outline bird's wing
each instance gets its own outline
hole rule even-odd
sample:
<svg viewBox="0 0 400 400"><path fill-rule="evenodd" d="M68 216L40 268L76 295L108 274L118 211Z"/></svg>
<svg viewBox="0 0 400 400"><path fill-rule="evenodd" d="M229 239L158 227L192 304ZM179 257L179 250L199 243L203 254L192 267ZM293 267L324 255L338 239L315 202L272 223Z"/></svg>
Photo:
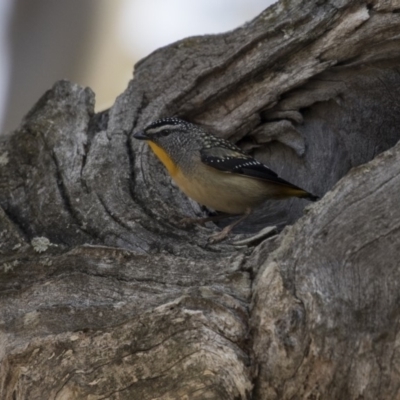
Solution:
<svg viewBox="0 0 400 400"><path fill-rule="evenodd" d="M240 174L252 178L264 180L273 183L290 186L297 189L297 187L281 178L272 170L249 155L245 154L241 149L229 142L222 139L218 139L218 143L215 143L214 146L207 146L201 150L201 161L205 164L224 172Z"/></svg>

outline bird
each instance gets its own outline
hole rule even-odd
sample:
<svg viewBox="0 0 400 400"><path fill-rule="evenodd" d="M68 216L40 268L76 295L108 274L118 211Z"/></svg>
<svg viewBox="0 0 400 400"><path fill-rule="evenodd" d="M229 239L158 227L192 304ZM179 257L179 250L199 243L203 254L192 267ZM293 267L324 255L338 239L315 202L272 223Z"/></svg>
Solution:
<svg viewBox="0 0 400 400"><path fill-rule="evenodd" d="M250 215L253 209L270 199L283 199L291 197L296 197L316 201L319 197L281 178L275 172L228 140L215 136L202 126L173 117L156 120L149 125L144 130L133 134L134 139L145 140L154 153L162 163L179 188L189 197L204 206L229 216L235 215L242 216L238 220L227 226L221 231L211 236L209 240L214 243L224 240L228 236L232 229ZM193 220L185 218L184 222L192 221L201 223L214 219L210 217Z"/></svg>

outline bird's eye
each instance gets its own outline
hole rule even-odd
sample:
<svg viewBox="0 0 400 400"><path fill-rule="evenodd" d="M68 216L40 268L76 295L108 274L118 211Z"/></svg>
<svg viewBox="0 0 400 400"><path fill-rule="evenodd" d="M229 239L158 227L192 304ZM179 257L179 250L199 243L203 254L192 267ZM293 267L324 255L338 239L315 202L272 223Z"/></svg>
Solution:
<svg viewBox="0 0 400 400"><path fill-rule="evenodd" d="M160 136L166 136L170 134L171 132L170 130L166 129L160 132L159 133Z"/></svg>

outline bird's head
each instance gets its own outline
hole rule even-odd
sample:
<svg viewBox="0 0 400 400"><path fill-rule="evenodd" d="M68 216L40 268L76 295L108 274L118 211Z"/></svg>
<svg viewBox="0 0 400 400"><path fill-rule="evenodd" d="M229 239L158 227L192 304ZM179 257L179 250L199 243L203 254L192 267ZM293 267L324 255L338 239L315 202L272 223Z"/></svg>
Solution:
<svg viewBox="0 0 400 400"><path fill-rule="evenodd" d="M147 141L151 148L161 160L165 163L162 158L168 156L174 163L178 163L186 158L193 152L200 150L201 146L201 139L204 135L204 131L198 126L177 118L165 118L156 121L147 126L144 130L133 135L134 138ZM162 155L163 151L167 154Z"/></svg>

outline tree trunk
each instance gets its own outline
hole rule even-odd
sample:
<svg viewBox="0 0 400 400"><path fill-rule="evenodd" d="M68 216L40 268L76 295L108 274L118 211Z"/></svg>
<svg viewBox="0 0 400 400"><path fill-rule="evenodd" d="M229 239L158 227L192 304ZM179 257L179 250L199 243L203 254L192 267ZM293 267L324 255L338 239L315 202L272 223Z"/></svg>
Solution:
<svg viewBox="0 0 400 400"><path fill-rule="evenodd" d="M399 113L400 81L400 4L395 1L305 0L282 0L242 27L226 34L189 38L157 51L136 65L134 78L110 110L94 115L94 93L64 81L58 83L42 97L13 134L0 142L0 391L2 399L386 399L400 398L400 267L400 148ZM217 226L182 228L177 222L183 216L203 215L203 209L179 192L146 145L129 136L156 118L175 115L210 128L217 134L234 141L290 181L324 198L311 206L302 199L266 203L235 232L245 237L268 225L278 225L279 235L238 247L236 235L216 246L206 240Z"/></svg>

